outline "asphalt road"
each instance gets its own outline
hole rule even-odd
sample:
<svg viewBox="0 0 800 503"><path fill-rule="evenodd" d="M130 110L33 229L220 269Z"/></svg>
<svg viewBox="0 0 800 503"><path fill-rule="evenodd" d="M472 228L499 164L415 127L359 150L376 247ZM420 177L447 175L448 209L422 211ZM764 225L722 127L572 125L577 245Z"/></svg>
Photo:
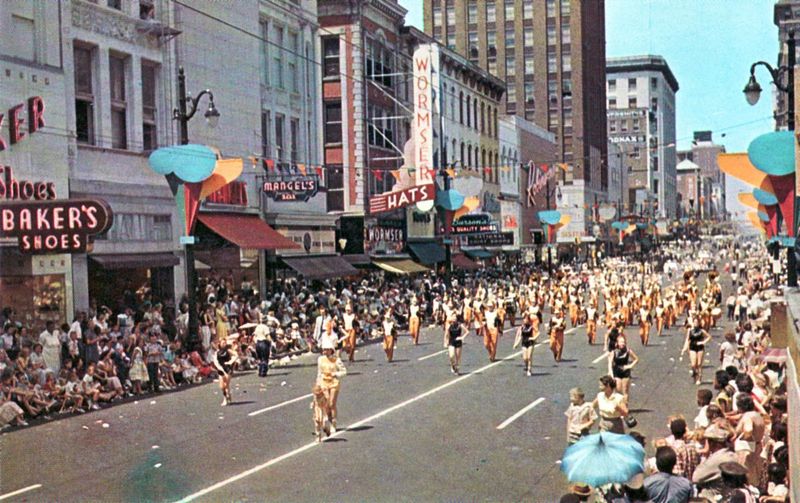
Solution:
<svg viewBox="0 0 800 503"><path fill-rule="evenodd" d="M440 330L424 330L419 347L411 345L410 338L401 336L393 364L387 363L379 344L360 348L343 381L339 404L339 432L320 445L314 442L309 393L316 373L316 357L305 356L270 371L269 378L259 379L255 373L244 373L233 379L234 406L223 408L216 383L156 396L90 413L0 435L0 501L284 501L556 501L569 485L557 464L566 445L564 410L569 406L568 389L581 385L590 401L597 392L597 378L607 372L601 344L588 345L583 326L567 332L563 362L555 364L543 334L535 351L533 377L524 376L519 350L512 350L513 331L501 338L496 363L490 363L479 338L471 335L464 347L461 376L451 375ZM650 439L667 435L666 416L680 412L690 419L696 415L695 384L690 380L688 360L677 361L684 336L673 328L660 338L653 334L649 347L641 347L636 326L628 329L630 346L642 359L634 371L631 406L640 424L636 429ZM713 331L712 354L716 354L723 330ZM706 367L703 386L709 388L714 368Z"/></svg>

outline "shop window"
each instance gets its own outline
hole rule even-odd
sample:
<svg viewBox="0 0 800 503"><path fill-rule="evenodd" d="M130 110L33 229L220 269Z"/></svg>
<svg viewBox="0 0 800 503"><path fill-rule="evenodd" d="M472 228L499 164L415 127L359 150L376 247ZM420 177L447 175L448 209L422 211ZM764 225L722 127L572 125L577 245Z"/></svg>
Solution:
<svg viewBox="0 0 800 503"><path fill-rule="evenodd" d="M324 60L323 77L339 76L340 42L338 36L331 36L322 38Z"/></svg>
<svg viewBox="0 0 800 503"><path fill-rule="evenodd" d="M93 50L88 47L75 45L73 50L75 90L76 134L78 143L95 144L94 117L93 74L94 63L93 58Z"/></svg>
<svg viewBox="0 0 800 503"><path fill-rule="evenodd" d="M53 321L58 325L67 319L66 306L66 283L64 274L51 274L36 276L22 276L6 275L0 276L0 305L13 309L16 313L16 319L26 320L26 324L30 325L34 334L44 329L47 321ZM58 260L63 264L63 259L52 259L46 256L32 258L34 260L42 260L51 263Z"/></svg>
<svg viewBox="0 0 800 503"><path fill-rule="evenodd" d="M342 143L342 119L341 102L325 102L325 128L324 133L325 143Z"/></svg>
<svg viewBox="0 0 800 503"><path fill-rule="evenodd" d="M142 62L141 70L142 92L143 150L148 151L155 150L158 145L157 137L156 114L156 82L158 67L152 64Z"/></svg>
<svg viewBox="0 0 800 503"><path fill-rule="evenodd" d="M112 148L123 149L127 149L127 112L126 89L126 56L109 55L109 62L111 111Z"/></svg>

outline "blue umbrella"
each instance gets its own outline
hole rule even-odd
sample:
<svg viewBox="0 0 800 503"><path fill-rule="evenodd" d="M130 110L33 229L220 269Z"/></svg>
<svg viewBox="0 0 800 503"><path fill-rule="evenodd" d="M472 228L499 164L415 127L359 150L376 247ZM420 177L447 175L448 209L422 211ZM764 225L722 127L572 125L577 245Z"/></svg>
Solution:
<svg viewBox="0 0 800 503"><path fill-rule="evenodd" d="M567 448L562 459L561 469L566 475L569 481L587 484L594 487L598 487L610 483L623 483L629 480L635 475L644 471L643 461L645 454L643 447L634 439L630 436L606 432L601 432L583 438L571 446Z"/></svg>

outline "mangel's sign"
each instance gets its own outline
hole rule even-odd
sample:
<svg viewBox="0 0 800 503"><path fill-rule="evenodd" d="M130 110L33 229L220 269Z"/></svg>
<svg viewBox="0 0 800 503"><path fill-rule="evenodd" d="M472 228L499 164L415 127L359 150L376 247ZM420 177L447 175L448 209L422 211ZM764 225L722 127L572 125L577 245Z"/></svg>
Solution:
<svg viewBox="0 0 800 503"><path fill-rule="evenodd" d="M299 179L284 181L264 181L262 188L263 192L269 197L276 201L298 201L305 202L318 193L319 186L317 179L309 177L304 177Z"/></svg>
<svg viewBox="0 0 800 503"><path fill-rule="evenodd" d="M386 212L420 202L433 200L435 196L435 189L433 183L425 185L413 186L402 190L385 193L374 196L370 198L370 213L377 213Z"/></svg>
<svg viewBox="0 0 800 503"><path fill-rule="evenodd" d="M0 237L17 237L20 252L31 254L68 253L81 253L86 251L90 236L102 233L109 229L113 220L112 211L105 201L98 199L65 200L0 203Z"/></svg>

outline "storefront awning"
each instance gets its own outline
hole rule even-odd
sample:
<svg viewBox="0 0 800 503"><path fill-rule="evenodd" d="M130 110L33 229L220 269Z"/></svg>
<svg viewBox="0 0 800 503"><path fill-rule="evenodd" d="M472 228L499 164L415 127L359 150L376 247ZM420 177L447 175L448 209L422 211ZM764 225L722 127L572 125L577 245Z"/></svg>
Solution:
<svg viewBox="0 0 800 503"><path fill-rule="evenodd" d="M365 254L352 254L348 255L343 255L340 257L352 265L357 266L362 265L369 265L372 263L369 255Z"/></svg>
<svg viewBox="0 0 800 503"><path fill-rule="evenodd" d="M220 236L241 248L270 250L281 249L298 249L300 246L276 231L256 215L219 213L202 213L197 217L200 221Z"/></svg>
<svg viewBox="0 0 800 503"><path fill-rule="evenodd" d="M462 251L469 257L473 259L486 259L494 257L494 253L484 249L471 249Z"/></svg>
<svg viewBox="0 0 800 503"><path fill-rule="evenodd" d="M477 263L470 259L466 256L462 254L452 256L452 263L453 267L457 269L468 270L477 270L481 268Z"/></svg>
<svg viewBox="0 0 800 503"><path fill-rule="evenodd" d="M395 274L408 274L424 272L429 272L429 269L411 260L405 259L400 260L373 260L373 263L378 267L388 272Z"/></svg>
<svg viewBox="0 0 800 503"><path fill-rule="evenodd" d="M408 247L421 264L428 265L432 265L444 262L446 258L445 249L440 245L434 242L409 242Z"/></svg>
<svg viewBox="0 0 800 503"><path fill-rule="evenodd" d="M141 254L107 254L89 255L89 258L105 269L109 270L126 269L146 269L162 267L172 267L179 264L179 258L171 253L143 253Z"/></svg>
<svg viewBox="0 0 800 503"><path fill-rule="evenodd" d="M326 256L322 257L282 257L282 259L288 266L306 279L317 280L349 276L358 274L358 270L340 256Z"/></svg>

